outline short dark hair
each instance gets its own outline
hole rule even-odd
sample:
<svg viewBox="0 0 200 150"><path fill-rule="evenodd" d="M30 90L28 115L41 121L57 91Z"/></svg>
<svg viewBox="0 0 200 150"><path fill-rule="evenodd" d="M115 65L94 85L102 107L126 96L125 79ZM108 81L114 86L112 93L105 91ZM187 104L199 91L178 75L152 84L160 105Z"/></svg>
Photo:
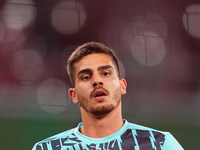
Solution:
<svg viewBox="0 0 200 150"><path fill-rule="evenodd" d="M110 48L101 43L95 42L89 42L82 45L81 45L75 49L75 50L71 55L68 60L67 65L67 71L70 78L71 82L73 86L75 85L74 70L74 64L78 61L85 56L96 53L102 53L110 56L115 64L117 68L118 75L120 78L120 74L118 62L117 58L113 50Z"/></svg>

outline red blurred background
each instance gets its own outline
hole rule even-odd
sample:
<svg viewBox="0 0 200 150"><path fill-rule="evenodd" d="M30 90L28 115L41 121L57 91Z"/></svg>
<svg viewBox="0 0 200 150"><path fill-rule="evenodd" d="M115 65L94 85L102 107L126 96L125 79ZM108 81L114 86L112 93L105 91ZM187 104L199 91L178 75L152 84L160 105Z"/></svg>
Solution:
<svg viewBox="0 0 200 150"><path fill-rule="evenodd" d="M75 126L80 119L79 106L73 105L67 93L68 88L71 87L65 68L67 59L71 52L79 45L89 41L94 41L101 42L114 49L120 61L121 76L126 78L128 85L128 92L123 98L123 109L124 117L133 122L149 126L163 130L170 130L185 148L194 150L200 147L198 140L200 132L200 62L200 4L198 0L126 0L122 1L118 0L103 0L99 1L95 0L61 0L57 1L53 0L2 0L0 3L0 122L1 141L4 150L15 149L31 149L34 143L57 132L62 131ZM12 141L13 144L8 144Z"/></svg>

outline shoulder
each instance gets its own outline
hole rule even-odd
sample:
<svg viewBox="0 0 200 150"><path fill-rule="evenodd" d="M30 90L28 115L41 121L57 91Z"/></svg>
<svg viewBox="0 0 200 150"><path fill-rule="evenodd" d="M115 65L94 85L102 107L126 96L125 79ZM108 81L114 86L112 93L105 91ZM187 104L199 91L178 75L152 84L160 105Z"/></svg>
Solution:
<svg viewBox="0 0 200 150"><path fill-rule="evenodd" d="M131 133L134 135L138 142L139 143L145 142L145 146L147 142L152 143L154 143L155 147L162 147L162 150L172 150L174 149L179 150L183 150L182 146L178 143L178 142L173 136L170 132L162 131L158 130L148 127L132 123L128 123L127 126L128 130L135 133Z"/></svg>
<svg viewBox="0 0 200 150"><path fill-rule="evenodd" d="M170 132L162 131L148 127L132 123L129 123L128 121L127 126L127 133L128 131L133 133L131 134L134 135L136 139L140 140L141 139L150 139L154 140L153 139L158 141L159 142L164 142L166 137L170 134Z"/></svg>
<svg viewBox="0 0 200 150"><path fill-rule="evenodd" d="M69 137L73 137L74 133L74 132L76 128L72 128L74 129L70 129L66 131L59 133L53 136L47 138L36 143L33 148L32 150L40 150L41 148L48 147L48 144L46 143L54 143L55 141L55 143L59 142L57 140L61 139L65 139Z"/></svg>
<svg viewBox="0 0 200 150"><path fill-rule="evenodd" d="M145 126L132 123L128 122L127 127L129 129L133 129L137 131L146 132L144 131L151 132L157 132L162 134L165 135L171 134L168 132L159 130Z"/></svg>

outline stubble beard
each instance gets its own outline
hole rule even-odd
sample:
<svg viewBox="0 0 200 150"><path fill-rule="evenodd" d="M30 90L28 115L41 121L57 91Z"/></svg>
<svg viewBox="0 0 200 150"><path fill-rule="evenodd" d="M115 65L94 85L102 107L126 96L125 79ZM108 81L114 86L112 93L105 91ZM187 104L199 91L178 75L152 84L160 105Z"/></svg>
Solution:
<svg viewBox="0 0 200 150"><path fill-rule="evenodd" d="M112 103L106 104L98 104L100 105L88 107L88 104L90 99L88 100L85 98L79 95L78 98L80 103L80 107L81 107L87 112L91 114L95 117L97 118L101 118L105 116L111 112L120 104L121 100L121 89L119 86L113 93L113 95L111 97L111 101L114 101L114 103L110 102Z"/></svg>

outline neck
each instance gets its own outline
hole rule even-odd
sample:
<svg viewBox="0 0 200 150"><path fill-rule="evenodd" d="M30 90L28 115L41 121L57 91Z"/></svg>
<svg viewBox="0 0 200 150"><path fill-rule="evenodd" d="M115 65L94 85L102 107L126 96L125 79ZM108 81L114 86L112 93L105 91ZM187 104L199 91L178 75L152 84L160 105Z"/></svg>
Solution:
<svg viewBox="0 0 200 150"><path fill-rule="evenodd" d="M122 119L121 106L121 102L117 107L108 114L103 117L99 118L94 116L87 112L82 108L81 107L81 112L82 116L83 126L80 130L81 133L89 137L96 138L100 138L108 136L114 133L120 129L123 125L124 123Z"/></svg>

